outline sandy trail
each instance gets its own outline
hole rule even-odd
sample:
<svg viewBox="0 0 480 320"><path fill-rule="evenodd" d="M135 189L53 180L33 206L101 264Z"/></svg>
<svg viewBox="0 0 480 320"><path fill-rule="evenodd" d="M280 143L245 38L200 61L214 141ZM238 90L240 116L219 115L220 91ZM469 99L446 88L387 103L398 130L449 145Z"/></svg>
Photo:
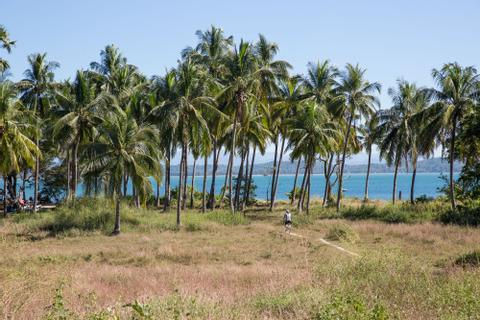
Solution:
<svg viewBox="0 0 480 320"><path fill-rule="evenodd" d="M334 244L322 238L317 239L324 244L332 247L347 254L352 256L359 257L359 254L356 253L348 250L344 248ZM293 236L306 239L306 237L302 236L302 235L291 232L289 233L292 237Z"/></svg>

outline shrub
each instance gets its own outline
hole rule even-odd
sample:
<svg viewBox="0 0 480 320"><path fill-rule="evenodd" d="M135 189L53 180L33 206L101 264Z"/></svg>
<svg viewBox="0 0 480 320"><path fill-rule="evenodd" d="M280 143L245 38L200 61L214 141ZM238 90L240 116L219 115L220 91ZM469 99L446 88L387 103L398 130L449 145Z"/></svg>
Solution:
<svg viewBox="0 0 480 320"><path fill-rule="evenodd" d="M439 221L445 224L455 224L463 226L480 226L480 206L474 206L472 207L458 207L456 211L448 210L441 213L439 217Z"/></svg>
<svg viewBox="0 0 480 320"><path fill-rule="evenodd" d="M350 226L346 224L339 223L330 227L326 235L326 238L330 240L336 241L340 241L344 242L353 243L357 242L359 240L359 236L358 235Z"/></svg>
<svg viewBox="0 0 480 320"><path fill-rule="evenodd" d="M455 259L454 263L455 265L464 266L475 266L475 267L480 265L480 251L473 251L462 255L456 259Z"/></svg>
<svg viewBox="0 0 480 320"><path fill-rule="evenodd" d="M370 307L360 298L352 295L348 296L338 294L333 297L330 302L320 307L320 310L314 313L311 318L318 320L343 319L350 320L384 320L389 319L388 313L383 305L377 303Z"/></svg>

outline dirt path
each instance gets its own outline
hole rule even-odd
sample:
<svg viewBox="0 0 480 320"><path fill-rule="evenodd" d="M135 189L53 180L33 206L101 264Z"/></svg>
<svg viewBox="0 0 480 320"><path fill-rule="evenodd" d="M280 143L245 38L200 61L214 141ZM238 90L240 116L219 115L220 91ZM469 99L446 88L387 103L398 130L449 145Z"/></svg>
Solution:
<svg viewBox="0 0 480 320"><path fill-rule="evenodd" d="M326 245L330 246L349 255L357 257L359 257L359 254L356 253L348 250L344 248L334 244L322 238L319 238L319 241ZM292 236L293 236L306 239L307 238L303 236L292 232L288 233Z"/></svg>

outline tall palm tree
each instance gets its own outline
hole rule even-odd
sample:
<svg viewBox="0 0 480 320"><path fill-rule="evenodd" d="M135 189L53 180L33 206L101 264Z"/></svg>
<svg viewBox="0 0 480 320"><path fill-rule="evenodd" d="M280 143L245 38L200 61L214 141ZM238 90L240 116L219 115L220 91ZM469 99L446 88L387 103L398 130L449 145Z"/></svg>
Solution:
<svg viewBox="0 0 480 320"><path fill-rule="evenodd" d="M365 79L365 69L361 69L358 65L347 64L346 70L341 76L338 89L343 95L344 101L343 107L337 109L347 122L343 143L343 149L338 180L337 211L339 211L342 196L343 180L343 176L346 157L348 146L348 140L351 134L352 125L354 120L361 117L368 119L374 113L375 107L380 104L374 93L380 93L381 85L376 82L371 83Z"/></svg>
<svg viewBox="0 0 480 320"><path fill-rule="evenodd" d="M478 101L480 96L479 75L474 67L463 67L457 63L444 64L441 69L432 69L432 76L437 84L437 89L433 89L433 96L436 101L431 107L429 114L430 123L427 127L426 134L429 135L428 140L433 140L433 136L443 130L447 138L450 169L449 167L449 184L451 207L454 212L456 209L456 203L454 185L454 162L456 158L456 136L460 124L467 113Z"/></svg>
<svg viewBox="0 0 480 320"><path fill-rule="evenodd" d="M300 196L298 208L301 212L303 206L302 203L306 200L306 209L308 214L309 209L310 193L310 178L317 156L324 156L332 150L338 143L339 135L338 126L335 122L331 120L326 111L325 107L318 104L314 101L308 101L299 113L297 117L289 118L288 123L290 129L289 146L292 150L292 157L297 158L301 156L305 159L306 166L303 185L306 187L302 188L308 192L302 192Z"/></svg>
<svg viewBox="0 0 480 320"><path fill-rule="evenodd" d="M254 55L250 44L242 40L239 45L235 49L233 53L229 55L226 64L228 71L226 74L226 86L224 90L225 99L230 105L233 110L232 124L232 137L230 147L228 182L230 199L230 208L233 214L235 210L233 201L232 184L232 175L233 159L237 144L237 126L240 118L242 118L245 106L249 98L253 98L255 92L257 92L260 84L259 79L259 73L257 61Z"/></svg>
<svg viewBox="0 0 480 320"><path fill-rule="evenodd" d="M415 84L409 83L401 79L397 83L398 89L390 88L388 92L392 99L394 105L388 110L384 110L380 112L379 117L380 124L378 130L381 140L379 144L380 156L386 160L388 165L394 165L395 169L393 182L392 201L395 205L396 197L396 190L398 169L402 162L402 159L406 159L413 149L414 153L414 129L412 126L412 119L418 111L416 101L418 94L418 90Z"/></svg>
<svg viewBox="0 0 480 320"><path fill-rule="evenodd" d="M97 134L96 126L100 124L102 120L100 115L102 110L108 103L108 96L104 94L97 95L95 87L87 73L83 71L77 71L76 78L73 84L67 86L62 90L57 90L56 97L56 101L59 107L56 111L60 117L54 125L54 129L53 133L55 138L67 144L67 149L71 149L72 161L71 171L72 183L68 186L71 190L70 194L73 200L75 200L78 181L78 158L79 148L81 144L92 140ZM71 166L68 162L66 166Z"/></svg>
<svg viewBox="0 0 480 320"><path fill-rule="evenodd" d="M367 153L368 153L367 168L364 193L364 202L368 202L369 192L368 194L369 186L369 179L371 168L371 164L372 150L374 145L377 141L377 135L378 117L375 113L369 120L366 125L362 127L363 139L363 146Z"/></svg>
<svg viewBox="0 0 480 320"><path fill-rule="evenodd" d="M161 155L159 151L158 131L154 126L142 124L138 125L135 120L127 115L118 105L114 105L113 110L104 119L99 129L100 137L94 142L88 144L85 151L93 155L92 160L85 165L84 172L102 172L106 177L110 190L114 196L115 202L115 223L112 235L118 235L120 231L120 203L122 196L122 190L121 185L125 174L131 177L132 184L142 199L146 199L147 195L152 192L150 177L154 177L158 180L162 179L158 176L161 172L160 161Z"/></svg>
<svg viewBox="0 0 480 320"><path fill-rule="evenodd" d="M0 41L1 47L7 51L9 53L11 52L11 48L15 45L15 41L12 41L9 37L9 35L6 29L1 24L0 26ZM9 66L8 62L4 59L0 58L0 74L2 73L9 68Z"/></svg>
<svg viewBox="0 0 480 320"><path fill-rule="evenodd" d="M27 122L25 118L28 113L17 98L17 91L14 85L9 82L0 82L0 154L3 154L0 158L0 174L4 179L4 202L3 206L5 216L7 212L6 176L13 172L20 172L20 163L24 163L30 167L34 167L35 159L41 156L39 148L28 136L36 129Z"/></svg>
<svg viewBox="0 0 480 320"><path fill-rule="evenodd" d="M45 52L44 54L33 54L28 57L28 62L30 66L24 73L25 77L19 84L21 91L21 99L26 106L34 113L36 120L37 118L35 139L37 147L40 145L41 129L40 119L46 115L50 107L53 96L55 83L54 82L54 70L60 66L59 63L52 61L47 61ZM37 156L34 172L34 211L37 210L40 157Z"/></svg>

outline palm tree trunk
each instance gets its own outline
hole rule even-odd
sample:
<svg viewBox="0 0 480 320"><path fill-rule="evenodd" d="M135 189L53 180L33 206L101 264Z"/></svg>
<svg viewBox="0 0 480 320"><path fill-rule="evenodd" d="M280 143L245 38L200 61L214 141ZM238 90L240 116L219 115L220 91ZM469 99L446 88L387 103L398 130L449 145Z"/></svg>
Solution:
<svg viewBox="0 0 480 320"><path fill-rule="evenodd" d="M274 142L275 147L274 156L273 167L271 184L270 195L270 208L272 208L273 198L273 196L275 181L277 167L278 141L278 134L276 134Z"/></svg>
<svg viewBox="0 0 480 320"><path fill-rule="evenodd" d="M204 157L204 173L203 177L202 196L202 213L205 213L206 211L206 183L207 177L208 161L208 157L207 153Z"/></svg>
<svg viewBox="0 0 480 320"><path fill-rule="evenodd" d="M212 178L209 197L208 206L210 208L213 210L215 206L215 188L216 176L218 165L218 159L220 155L221 148L219 148L218 153L217 155L216 151L217 153L217 144L216 140L214 140L213 147L213 161L212 174Z"/></svg>
<svg viewBox="0 0 480 320"><path fill-rule="evenodd" d="M291 205L294 205L296 196L296 187L298 175L299 170L302 157L300 157L297 164L295 175L293 186L293 192L291 201Z"/></svg>
<svg viewBox="0 0 480 320"><path fill-rule="evenodd" d="M185 149L187 153L187 156L185 156L184 163L184 172L183 191L183 195L182 210L185 210L187 205L187 192L188 186L187 188L188 174L188 157L187 159L188 153L187 146L185 146Z"/></svg>
<svg viewBox="0 0 480 320"><path fill-rule="evenodd" d="M450 178L449 185L450 193L451 207L452 211L456 211L455 187L454 176L453 178L454 170L455 148L456 128L456 124L457 120L455 115L452 121L452 128L450 146L450 164L449 168Z"/></svg>
<svg viewBox="0 0 480 320"><path fill-rule="evenodd" d="M71 198L71 174L70 155L70 148L67 148L66 162L67 170L67 202L69 202Z"/></svg>
<svg viewBox="0 0 480 320"><path fill-rule="evenodd" d="M250 161L249 162L250 154L250 146L248 145L246 153L245 162L245 176L243 186L243 196L241 200L241 211L244 211L245 209L245 204L247 192L248 184L249 173L249 169Z"/></svg>
<svg viewBox="0 0 480 320"><path fill-rule="evenodd" d="M228 182L228 178L230 171L231 165L230 160L229 158L229 163L228 161L227 166L225 174L225 178L223 187L220 199L220 204L222 203L225 196Z"/></svg>
<svg viewBox="0 0 480 320"><path fill-rule="evenodd" d="M246 193L245 200L245 205L248 205L248 202L250 198L250 194L252 181L253 171L256 153L256 145L254 145L253 150L252 158L251 162L249 175Z"/></svg>
<svg viewBox="0 0 480 320"><path fill-rule="evenodd" d="M238 210L240 206L239 207L240 196L241 186L243 178L244 165L246 152L244 151L246 150L242 150L240 168L239 166L239 171L237 176L237 180L235 194L235 198L234 205L236 210Z"/></svg>
<svg viewBox="0 0 480 320"><path fill-rule="evenodd" d="M312 162L309 166L308 172L307 189L308 190L307 192L306 209L306 213L309 214L310 199L311 191L311 176L313 160Z"/></svg>
<svg viewBox="0 0 480 320"><path fill-rule="evenodd" d="M330 154L329 154L325 162L323 167L324 171L325 185L323 198L322 202L322 206L325 206L326 204L327 198L327 194L330 183L330 174L329 176L330 169Z"/></svg>
<svg viewBox="0 0 480 320"><path fill-rule="evenodd" d="M179 176L178 194L177 201L177 211L176 222L177 228L180 227L181 223L180 215L181 213L182 204L183 176L184 169L185 149L185 144L182 144L182 149L181 162L179 168L180 169Z"/></svg>
<svg viewBox="0 0 480 320"><path fill-rule="evenodd" d="M395 204L396 198L397 180L398 169L400 161L400 157L396 157L399 159L396 159L395 164L394 178L393 183L392 203L393 204Z"/></svg>
<svg viewBox="0 0 480 320"><path fill-rule="evenodd" d="M342 196L343 180L344 166L345 164L346 154L348 146L348 139L350 134L353 117L353 115L350 115L349 118L347 130L344 140L342 159L340 173L338 183L339 183L338 187L338 191L336 208L337 212L340 210L340 204Z"/></svg>
<svg viewBox="0 0 480 320"><path fill-rule="evenodd" d="M125 197L128 193L128 184L129 178L127 174L124 174L123 179L123 194Z"/></svg>
<svg viewBox="0 0 480 320"><path fill-rule="evenodd" d="M368 192L369 182L369 178L371 167L371 158L372 152L371 147L373 146L370 146L368 154L368 161L366 178L365 185L364 202L368 202Z"/></svg>
<svg viewBox="0 0 480 320"><path fill-rule="evenodd" d="M164 211L165 211L169 210L170 206L170 181L171 173L170 154L170 147L169 147L167 152L166 165L165 185L164 205Z"/></svg>
<svg viewBox="0 0 480 320"><path fill-rule="evenodd" d="M160 204L160 182L158 181L156 181L156 190L155 203L155 207L158 208L159 208Z"/></svg>
<svg viewBox="0 0 480 320"><path fill-rule="evenodd" d="M5 174L3 177L3 213L4 217L7 217L8 213L7 208L7 178Z"/></svg>
<svg viewBox="0 0 480 320"><path fill-rule="evenodd" d="M34 179L34 192L33 207L33 211L36 212L37 212L38 199L38 190L39 178L39 174L40 160L38 155L35 159ZM39 138L37 134L36 141L36 146L39 147Z"/></svg>
<svg viewBox="0 0 480 320"><path fill-rule="evenodd" d="M75 205L77 187L78 181L78 153L79 143L79 139L77 139L74 146L73 151L73 162L72 175L73 179L72 184L72 196L73 202Z"/></svg>
<svg viewBox="0 0 480 320"><path fill-rule="evenodd" d="M196 158L194 158L193 168L192 175L191 183L190 198L190 209L193 209L194 201L194 190L195 190L194 186L196 171Z"/></svg>
<svg viewBox="0 0 480 320"><path fill-rule="evenodd" d="M114 191L115 205L115 220L114 229L112 233L112 235L116 235L120 234L120 203L122 195L121 193L120 183L114 188L119 190Z"/></svg>
<svg viewBox="0 0 480 320"><path fill-rule="evenodd" d="M233 127L233 133L231 149L230 158L229 162L230 164L229 180L229 188L230 206L231 212L234 213L235 209L233 200L232 187L232 176L233 160L235 151L236 141L236 130L237 124L238 110L238 106L235 110L234 120Z"/></svg>
<svg viewBox="0 0 480 320"><path fill-rule="evenodd" d="M416 158L413 164L413 169L411 185L410 198L410 199L412 206L415 202L414 191L416 175L417 169L417 167Z"/></svg>
<svg viewBox="0 0 480 320"><path fill-rule="evenodd" d="M276 174L274 178L274 183L272 193L272 199L270 207L270 211L273 211L273 208L275 204L276 195L277 191L279 177L280 173L281 165L284 149L285 138L286 137L282 136L282 143L281 145L279 157L277 165Z"/></svg>
<svg viewBox="0 0 480 320"><path fill-rule="evenodd" d="M27 174L27 170L26 168L23 172L22 187L22 196L23 200L26 200L26 186Z"/></svg>
<svg viewBox="0 0 480 320"><path fill-rule="evenodd" d="M308 157L305 157L305 168L303 177L300 191L299 200L297 204L297 210L300 212L302 212L302 207L305 190L305 184L307 176L308 169L307 160L308 162Z"/></svg>

